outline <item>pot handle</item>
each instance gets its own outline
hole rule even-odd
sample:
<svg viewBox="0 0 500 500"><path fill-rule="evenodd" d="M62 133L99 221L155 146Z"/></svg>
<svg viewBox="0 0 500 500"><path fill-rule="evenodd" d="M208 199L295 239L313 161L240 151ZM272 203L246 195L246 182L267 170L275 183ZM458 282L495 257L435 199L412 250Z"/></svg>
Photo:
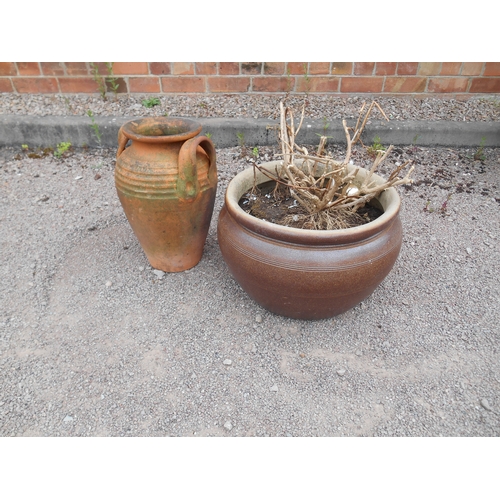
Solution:
<svg viewBox="0 0 500 500"><path fill-rule="evenodd" d="M129 139L127 138L123 132L122 127L119 129L118 136L118 148L117 152L116 157L117 159L124 150Z"/></svg>
<svg viewBox="0 0 500 500"><path fill-rule="evenodd" d="M208 175L212 175L216 162L216 157L215 148L211 140L205 136L200 136L187 140L182 146L179 153L179 168L177 184L177 193L180 199L191 200L195 198L199 191L199 184L197 170L197 162L196 155L197 147L200 145L207 155L209 160Z"/></svg>

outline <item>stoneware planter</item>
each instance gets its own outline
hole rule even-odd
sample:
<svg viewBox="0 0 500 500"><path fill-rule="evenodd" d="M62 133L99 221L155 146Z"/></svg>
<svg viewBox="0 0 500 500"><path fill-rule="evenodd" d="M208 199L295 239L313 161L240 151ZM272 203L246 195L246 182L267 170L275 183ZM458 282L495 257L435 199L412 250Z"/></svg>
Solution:
<svg viewBox="0 0 500 500"><path fill-rule="evenodd" d="M254 180L254 170L250 168L238 174L229 183L225 196L225 202L218 219L218 241L224 259L232 275L249 296L266 309L276 314L299 319L320 319L332 317L348 310L367 298L389 273L398 257L402 242L402 227L399 217L400 197L393 187L383 192L378 199L379 207L385 212L377 219L360 227L338 230L310 230L285 227L256 218L243 211L237 204L242 195L252 187ZM268 162L261 166L274 173L279 162ZM269 180L265 175L256 171L257 185ZM357 178L362 179L368 172L361 168ZM382 177L374 176L373 181L382 182Z"/></svg>
<svg viewBox="0 0 500 500"><path fill-rule="evenodd" d="M118 195L126 216L152 267L167 272L177 272L192 268L200 261L212 216L217 185L216 156L214 146L209 138L198 135L202 126L193 120L161 117L149 117L128 122L121 127L118 137L119 144L115 172L115 183ZM126 147L130 139L131 145Z"/></svg>

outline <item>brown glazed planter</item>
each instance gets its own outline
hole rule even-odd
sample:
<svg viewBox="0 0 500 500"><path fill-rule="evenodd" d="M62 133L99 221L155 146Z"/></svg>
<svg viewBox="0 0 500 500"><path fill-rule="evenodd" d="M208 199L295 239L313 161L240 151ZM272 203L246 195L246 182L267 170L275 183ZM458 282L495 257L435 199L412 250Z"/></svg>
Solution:
<svg viewBox="0 0 500 500"><path fill-rule="evenodd" d="M390 187L377 198L384 212L377 220L358 227L340 230L309 230L285 227L256 218L243 211L237 204L242 195L252 187L254 180L254 170L250 168L238 174L229 183L225 196L225 203L220 213L218 223L218 241L224 259L232 275L249 296L266 309L276 314L299 319L324 319L343 313L367 298L389 273L398 257L402 242L402 227L399 217L400 199L396 190ZM261 165L274 173L279 162L270 162ZM269 179L256 170L257 185L265 182ZM357 178L363 179L367 171L361 168ZM373 181L382 182L382 178L375 174Z"/></svg>
<svg viewBox="0 0 500 500"><path fill-rule="evenodd" d="M201 259L213 211L217 185L216 156L213 144L209 138L198 135L202 127L192 120L161 117L149 117L128 122L121 127L118 136L119 143L115 173L115 183L118 195L126 216L152 267L167 272L178 272L194 267ZM130 139L132 144L125 148Z"/></svg>

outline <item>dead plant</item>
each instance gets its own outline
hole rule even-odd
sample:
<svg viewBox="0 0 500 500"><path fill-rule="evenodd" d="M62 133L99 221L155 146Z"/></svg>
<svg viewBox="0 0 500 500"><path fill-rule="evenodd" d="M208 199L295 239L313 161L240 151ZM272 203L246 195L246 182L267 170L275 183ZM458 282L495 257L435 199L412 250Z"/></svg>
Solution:
<svg viewBox="0 0 500 500"><path fill-rule="evenodd" d="M413 182L410 176L414 169L412 165L403 177L399 177L406 167L410 165L411 160L396 166L385 182L378 184L373 180L373 175L387 158L393 149L393 144L385 151L378 151L372 166L363 181L358 179L359 168L351 164L352 146L358 142L366 149L361 140L361 136L372 110L376 107L388 121L388 119L379 104L374 101L366 108L366 102L362 105L355 128L348 127L345 120L342 121L347 143L346 155L343 160L333 159L325 150L327 138L322 135L316 151L310 153L307 149L296 144L295 140L303 123L305 108L304 104L298 125L295 127L293 112L281 101L280 106L280 120L279 141L281 145L283 161L274 174L257 165L254 166L276 182L276 186L283 185L288 189L292 197L304 208L308 215L301 217L304 221L303 227L313 229L337 229L359 225L360 221L356 211L388 188Z"/></svg>

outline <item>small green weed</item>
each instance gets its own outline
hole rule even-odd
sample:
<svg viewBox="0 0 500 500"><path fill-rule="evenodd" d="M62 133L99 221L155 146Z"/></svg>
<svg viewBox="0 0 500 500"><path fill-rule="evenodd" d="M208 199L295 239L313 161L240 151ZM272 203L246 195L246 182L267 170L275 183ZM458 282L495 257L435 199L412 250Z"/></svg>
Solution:
<svg viewBox="0 0 500 500"><path fill-rule="evenodd" d="M430 200L427 200L426 204L423 210L428 213L432 213L436 211L443 217L449 215L448 210L447 212L448 207L448 203L450 200L453 194L449 194L445 200L438 209L432 207L431 202Z"/></svg>
<svg viewBox="0 0 500 500"><path fill-rule="evenodd" d="M252 154L255 158L256 159L257 159L259 155L259 151L257 146L255 146L252 150Z"/></svg>
<svg viewBox="0 0 500 500"><path fill-rule="evenodd" d="M291 76L291 72L289 68L287 68L286 77L286 95L288 96L291 92L293 90L294 80Z"/></svg>
<svg viewBox="0 0 500 500"><path fill-rule="evenodd" d="M68 151L69 151L72 145L71 142L62 142L57 145L56 151L55 149L54 154L54 156L59 159Z"/></svg>
<svg viewBox="0 0 500 500"><path fill-rule="evenodd" d="M329 128L329 123L326 117L323 117L323 135L326 136L327 129Z"/></svg>
<svg viewBox="0 0 500 500"><path fill-rule="evenodd" d="M29 148L30 147L26 144L22 144L21 146L24 151L28 150Z"/></svg>
<svg viewBox="0 0 500 500"><path fill-rule="evenodd" d="M381 144L381 140L379 136L375 136L372 144L367 150L368 154L373 157L376 157L379 152L385 153L385 149L383 145Z"/></svg>
<svg viewBox="0 0 500 500"><path fill-rule="evenodd" d="M113 71L113 67L114 63L110 62L105 63L108 75L107 78L100 74L99 69L96 63L92 62L90 64L93 78L97 85L101 98L105 101L107 100L106 93L109 88L113 93L116 97L119 87L118 79L114 76Z"/></svg>
<svg viewBox="0 0 500 500"><path fill-rule="evenodd" d="M485 161L486 157L484 153L484 146L486 142L486 138L482 137L478 148L473 157L475 159L473 160Z"/></svg>
<svg viewBox="0 0 500 500"><path fill-rule="evenodd" d="M159 98L151 97L153 98L146 99L142 101L142 105L147 108L151 108L160 104L161 103Z"/></svg>
<svg viewBox="0 0 500 500"><path fill-rule="evenodd" d="M67 108L69 113L72 113L73 111L73 109L69 98L65 96L64 95L63 99Z"/></svg>
<svg viewBox="0 0 500 500"><path fill-rule="evenodd" d="M116 97L119 88L119 84L117 78L114 76L113 71L113 64L115 63L110 62L106 62L106 66L108 73L108 77L106 78L106 82L109 87L115 96Z"/></svg>
<svg viewBox="0 0 500 500"><path fill-rule="evenodd" d="M87 109L87 114L90 118L92 123L91 123L90 127L91 127L95 135L100 146L102 145L101 141L102 135L99 129L98 125L95 121L93 112L89 109L88 111Z"/></svg>
<svg viewBox="0 0 500 500"><path fill-rule="evenodd" d="M241 149L241 154L240 152L241 157L245 156L247 153L247 151L245 143L244 133L240 132L236 133L238 139L238 143Z"/></svg>
<svg viewBox="0 0 500 500"><path fill-rule="evenodd" d="M304 63L303 67L304 73L305 87L305 91L304 91L306 98L311 90L311 86L312 84L308 71L307 63Z"/></svg>
<svg viewBox="0 0 500 500"><path fill-rule="evenodd" d="M106 96L107 88L105 79L99 72L99 71L98 67L96 63L92 62L93 63L90 63L92 74L93 79L96 83L98 87L99 92L103 100L106 100Z"/></svg>
<svg viewBox="0 0 500 500"><path fill-rule="evenodd" d="M211 139L212 135L212 134L208 132L204 135L209 139Z"/></svg>

